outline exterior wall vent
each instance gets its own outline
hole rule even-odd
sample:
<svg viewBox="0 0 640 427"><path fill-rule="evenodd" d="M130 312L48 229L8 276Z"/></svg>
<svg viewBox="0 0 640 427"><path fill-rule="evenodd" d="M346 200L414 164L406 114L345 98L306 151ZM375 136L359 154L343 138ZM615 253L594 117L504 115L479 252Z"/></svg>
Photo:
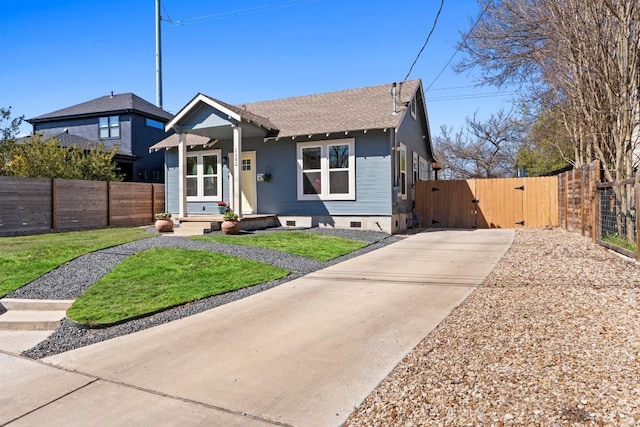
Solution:
<svg viewBox="0 0 640 427"><path fill-rule="evenodd" d="M351 221L350 224L350 228L362 228L362 223L358 221Z"/></svg>
<svg viewBox="0 0 640 427"><path fill-rule="evenodd" d="M296 225L296 221L292 220L287 220L286 222L286 226L291 227L295 227Z"/></svg>

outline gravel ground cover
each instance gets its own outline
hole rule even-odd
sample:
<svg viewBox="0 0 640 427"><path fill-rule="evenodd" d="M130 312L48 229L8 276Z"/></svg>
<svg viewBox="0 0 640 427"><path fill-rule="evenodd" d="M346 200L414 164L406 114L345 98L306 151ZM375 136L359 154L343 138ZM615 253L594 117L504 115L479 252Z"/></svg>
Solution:
<svg viewBox="0 0 640 427"><path fill-rule="evenodd" d="M25 356L38 359L144 329L188 316L258 293L322 268L379 248L397 241L399 237L380 232L358 230L316 229L298 230L342 237L368 242L368 246L328 262L322 262L265 248L194 241L181 237L160 236L137 241L98 251L79 257L65 264L7 295L8 298L45 299L74 299L130 255L150 248L167 247L207 250L255 260L280 267L292 271L287 277L274 281L199 300L146 317L110 327L99 329L81 329L71 325L64 318L59 328L50 337L33 348L21 353ZM255 234L269 232L287 231L280 229L270 229L251 232Z"/></svg>
<svg viewBox="0 0 640 427"><path fill-rule="evenodd" d="M593 243L584 237L558 229L517 230L514 244L480 287L413 350L352 414L345 424L350 426L640 426L640 266Z"/></svg>

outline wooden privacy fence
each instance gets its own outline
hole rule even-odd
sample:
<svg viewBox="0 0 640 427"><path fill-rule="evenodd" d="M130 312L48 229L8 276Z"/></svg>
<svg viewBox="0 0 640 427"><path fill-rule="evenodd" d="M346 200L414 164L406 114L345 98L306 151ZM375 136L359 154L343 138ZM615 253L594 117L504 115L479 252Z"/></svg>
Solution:
<svg viewBox="0 0 640 427"><path fill-rule="evenodd" d="M600 180L600 165L597 161L578 169L574 169L563 173L558 176L559 224L562 228L572 232L580 232L582 235L594 237L597 232L596 224L598 216L596 204L594 203L596 198L596 185Z"/></svg>
<svg viewBox="0 0 640 427"><path fill-rule="evenodd" d="M94 228L105 228L111 226L138 226L152 223L154 213L165 211L164 184L110 182L55 179L45 179L14 177L0 177L0 235L28 234L52 231L65 231Z"/></svg>
<svg viewBox="0 0 640 427"><path fill-rule="evenodd" d="M541 177L539 178L477 179L450 181L419 181L416 185L416 212L422 217L422 225L428 227L459 228L506 228L558 226L558 177Z"/></svg>

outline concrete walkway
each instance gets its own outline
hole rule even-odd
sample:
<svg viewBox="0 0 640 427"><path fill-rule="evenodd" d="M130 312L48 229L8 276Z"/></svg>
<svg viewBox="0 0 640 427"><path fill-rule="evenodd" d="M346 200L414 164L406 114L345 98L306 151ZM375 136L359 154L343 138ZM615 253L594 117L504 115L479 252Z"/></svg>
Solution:
<svg viewBox="0 0 640 427"><path fill-rule="evenodd" d="M274 425L329 426L342 424L358 404L386 377L393 367L479 285L510 246L514 237L513 230L439 231L420 233L396 243L308 275L259 294L186 318L143 331L47 358L42 363L0 353L0 424L19 425L202 425L249 426Z"/></svg>

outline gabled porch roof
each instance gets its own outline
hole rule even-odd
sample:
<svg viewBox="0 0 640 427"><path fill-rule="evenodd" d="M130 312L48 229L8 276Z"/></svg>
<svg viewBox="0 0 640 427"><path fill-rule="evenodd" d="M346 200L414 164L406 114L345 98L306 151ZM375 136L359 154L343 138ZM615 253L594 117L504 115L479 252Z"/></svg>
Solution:
<svg viewBox="0 0 640 427"><path fill-rule="evenodd" d="M255 136L268 137L277 135L279 131L268 119L257 115L251 112L199 93L164 127L168 131L178 126L181 132L198 135L212 139L232 139L232 126L242 127L245 136Z"/></svg>

